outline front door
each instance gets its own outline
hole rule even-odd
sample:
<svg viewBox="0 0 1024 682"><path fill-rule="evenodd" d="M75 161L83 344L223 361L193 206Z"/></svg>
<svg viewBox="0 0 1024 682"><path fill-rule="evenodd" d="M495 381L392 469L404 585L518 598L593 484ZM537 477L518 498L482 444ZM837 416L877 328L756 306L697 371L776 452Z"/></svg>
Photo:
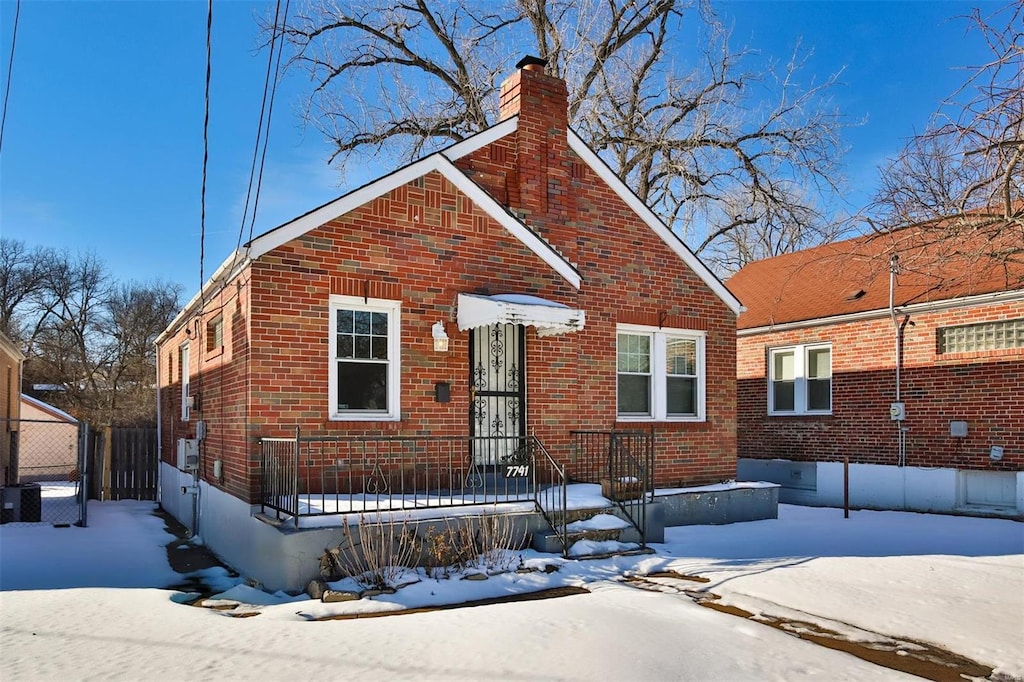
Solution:
<svg viewBox="0 0 1024 682"><path fill-rule="evenodd" d="M523 325L497 324L470 330L470 384L471 390L470 413L470 433L473 437L473 455L477 465L495 465L509 463L520 443L518 439L526 435L525 412L525 335Z"/></svg>

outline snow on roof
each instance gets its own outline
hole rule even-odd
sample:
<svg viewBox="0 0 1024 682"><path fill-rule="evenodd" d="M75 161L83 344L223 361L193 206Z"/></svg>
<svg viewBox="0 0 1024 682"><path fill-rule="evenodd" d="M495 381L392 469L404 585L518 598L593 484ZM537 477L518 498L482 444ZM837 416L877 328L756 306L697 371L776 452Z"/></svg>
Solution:
<svg viewBox="0 0 1024 682"><path fill-rule="evenodd" d="M45 412L58 419L72 423L78 423L77 419L60 409L31 396L23 393L21 397L22 402L30 405Z"/></svg>

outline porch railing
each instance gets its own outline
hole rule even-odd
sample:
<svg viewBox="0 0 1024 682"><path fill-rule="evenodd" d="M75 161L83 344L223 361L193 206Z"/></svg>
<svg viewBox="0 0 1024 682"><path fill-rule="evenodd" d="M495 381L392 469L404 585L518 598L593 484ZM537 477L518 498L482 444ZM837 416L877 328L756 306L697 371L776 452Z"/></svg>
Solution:
<svg viewBox="0 0 1024 682"><path fill-rule="evenodd" d="M297 429L294 438L261 438L260 504L264 513L273 512L279 520L292 520L297 527L300 517L367 511L388 511L523 502L542 512L548 520L564 516L567 495L565 469L555 462L537 437L479 437L407 436L380 437L306 436Z"/></svg>
<svg viewBox="0 0 1024 682"><path fill-rule="evenodd" d="M573 445L570 479L577 482L596 483L602 485L602 494L617 504L641 535L642 544L646 546L647 505L650 495L654 489L654 440L653 431L572 431Z"/></svg>

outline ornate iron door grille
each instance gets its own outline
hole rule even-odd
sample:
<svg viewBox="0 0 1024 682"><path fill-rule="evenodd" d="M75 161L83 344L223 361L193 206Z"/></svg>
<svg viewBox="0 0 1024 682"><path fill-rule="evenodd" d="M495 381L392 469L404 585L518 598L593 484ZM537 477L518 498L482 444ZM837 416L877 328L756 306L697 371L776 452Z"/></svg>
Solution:
<svg viewBox="0 0 1024 682"><path fill-rule="evenodd" d="M475 437L488 437L483 441L474 440L474 462L480 465L500 465L514 460L518 442L511 437L526 437L525 410L525 333L522 325L500 324L470 330L470 384L471 390L470 413L470 434Z"/></svg>

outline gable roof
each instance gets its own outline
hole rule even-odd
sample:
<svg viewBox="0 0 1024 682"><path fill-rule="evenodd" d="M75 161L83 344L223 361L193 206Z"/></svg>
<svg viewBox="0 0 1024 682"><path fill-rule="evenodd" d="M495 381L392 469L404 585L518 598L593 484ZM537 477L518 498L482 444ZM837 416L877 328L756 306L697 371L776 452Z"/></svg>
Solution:
<svg viewBox="0 0 1024 682"><path fill-rule="evenodd" d="M888 315L889 300L890 259L894 254L899 258L894 290L894 305L899 308L960 300L970 297L1024 294L1018 287L1024 276L1024 265L997 262L984 256L970 255L969 243L929 238L926 226L914 225L881 234L872 234L750 263L728 280L729 288L745 302L746 310L738 319L738 329L745 331L882 311Z"/></svg>
<svg viewBox="0 0 1024 682"><path fill-rule="evenodd" d="M656 215L621 179L571 128L568 133L570 148L638 215L664 242L667 246L677 254L703 282L737 315L744 310L741 300L686 246L682 239L660 220Z"/></svg>
<svg viewBox="0 0 1024 682"><path fill-rule="evenodd" d="M49 415L57 420L69 423L78 423L78 420L66 412L56 407L42 401L29 395L22 393L20 397L23 404L33 407Z"/></svg>
<svg viewBox="0 0 1024 682"><path fill-rule="evenodd" d="M577 289L583 284L578 269L549 243L456 166L453 162L518 130L519 116L512 116L466 139L383 176L263 233L229 256L156 340L158 344L188 317L204 297L228 281L252 260L400 186L434 171L441 174L470 198L479 207ZM572 129L567 132L570 148L649 226L736 315L744 309L740 301L710 270L643 202Z"/></svg>

